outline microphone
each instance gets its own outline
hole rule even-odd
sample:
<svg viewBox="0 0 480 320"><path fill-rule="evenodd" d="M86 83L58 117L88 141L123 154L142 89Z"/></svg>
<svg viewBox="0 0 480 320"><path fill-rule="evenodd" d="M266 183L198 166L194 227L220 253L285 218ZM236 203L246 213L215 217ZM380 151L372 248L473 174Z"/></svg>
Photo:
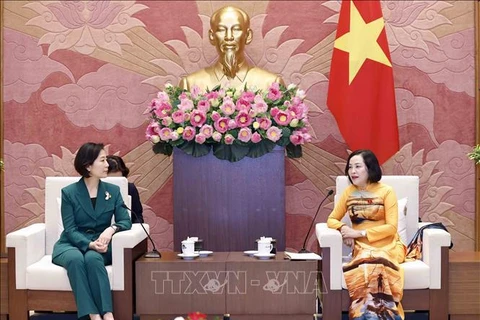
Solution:
<svg viewBox="0 0 480 320"><path fill-rule="evenodd" d="M140 224L151 243L153 247L152 251L148 252L143 256L146 258L161 258L161 256L160 252L157 251L155 244L153 240L143 225L143 223L140 223ZM131 212L134 215L136 219L140 221L137 214L127 206L123 203L122 206L124 208Z"/></svg>
<svg viewBox="0 0 480 320"><path fill-rule="evenodd" d="M333 190L329 190L327 194L323 200L320 203L315 214L315 215L309 228L303 244L303 246L299 253L309 253L309 251L305 249L306 244L308 237L308 236L315 221L321 207L325 200L335 192Z"/></svg>

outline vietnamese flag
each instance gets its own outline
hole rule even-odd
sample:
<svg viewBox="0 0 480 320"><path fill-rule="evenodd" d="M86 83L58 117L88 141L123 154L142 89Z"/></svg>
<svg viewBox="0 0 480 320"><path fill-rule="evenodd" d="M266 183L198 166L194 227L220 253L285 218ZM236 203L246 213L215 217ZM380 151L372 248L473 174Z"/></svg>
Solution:
<svg viewBox="0 0 480 320"><path fill-rule="evenodd" d="M373 151L381 164L386 161L399 150L399 140L392 66L381 7L379 1L357 1L343 0L341 6L331 65L327 104L335 118L341 132L350 150L369 149Z"/></svg>

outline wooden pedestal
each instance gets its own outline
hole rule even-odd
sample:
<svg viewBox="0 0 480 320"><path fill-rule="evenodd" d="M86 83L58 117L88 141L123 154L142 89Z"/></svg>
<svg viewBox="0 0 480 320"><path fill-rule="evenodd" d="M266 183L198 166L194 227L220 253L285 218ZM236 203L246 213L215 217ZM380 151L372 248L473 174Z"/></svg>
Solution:
<svg viewBox="0 0 480 320"><path fill-rule="evenodd" d="M277 241L277 250L285 250L285 160L284 149L277 147L274 151L256 159L246 157L240 161L234 163L224 160L219 160L211 153L207 156L195 158L178 149L174 150L173 168L174 196L174 251L181 251L181 241L189 236L196 236L203 240L203 248L207 250L219 251L243 251L255 248L255 240L262 236L274 237Z"/></svg>

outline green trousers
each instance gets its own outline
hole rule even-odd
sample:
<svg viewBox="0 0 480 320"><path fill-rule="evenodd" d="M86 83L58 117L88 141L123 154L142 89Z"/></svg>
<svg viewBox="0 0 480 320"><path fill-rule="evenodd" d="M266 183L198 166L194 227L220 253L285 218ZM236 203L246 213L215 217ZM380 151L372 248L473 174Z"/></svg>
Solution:
<svg viewBox="0 0 480 320"><path fill-rule="evenodd" d="M84 255L79 249L68 250L54 258L52 262L57 265L64 267L67 271L70 284L72 288L76 303L77 309L77 315L79 319L92 314L98 314L103 315L108 312L113 312L112 296L108 276L105 265L110 265L112 261L111 250L111 246L109 246L109 250L103 254L89 249Z"/></svg>

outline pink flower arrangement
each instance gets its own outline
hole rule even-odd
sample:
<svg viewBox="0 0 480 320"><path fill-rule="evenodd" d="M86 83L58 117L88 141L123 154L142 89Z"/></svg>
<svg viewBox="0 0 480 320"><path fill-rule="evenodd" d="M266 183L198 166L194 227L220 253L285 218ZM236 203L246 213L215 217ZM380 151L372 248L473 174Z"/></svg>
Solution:
<svg viewBox="0 0 480 320"><path fill-rule="evenodd" d="M275 146L285 147L289 157L295 158L301 156L301 145L311 141L311 137L308 131L308 106L304 103L305 93L294 85L284 86L274 82L266 91L256 90L237 90L233 88L222 88L218 86L210 91L202 92L196 85L189 91L167 84L164 91L159 92L157 96L150 104L147 110L149 120L146 130L146 139L152 142L154 152L170 155L175 146L187 153L197 157L207 155L213 147L213 153L217 158L236 162L246 156L254 158L259 157L273 150Z"/></svg>

